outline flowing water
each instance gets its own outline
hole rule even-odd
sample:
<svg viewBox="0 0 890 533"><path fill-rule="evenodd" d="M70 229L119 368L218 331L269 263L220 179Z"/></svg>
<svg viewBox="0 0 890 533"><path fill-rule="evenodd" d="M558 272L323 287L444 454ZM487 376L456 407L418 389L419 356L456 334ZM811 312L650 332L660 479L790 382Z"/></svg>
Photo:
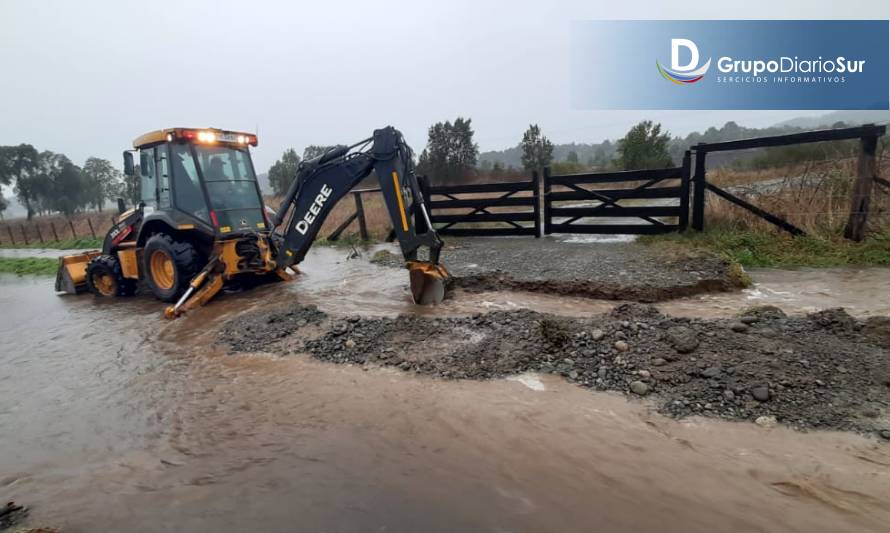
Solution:
<svg viewBox="0 0 890 533"><path fill-rule="evenodd" d="M298 282L264 286L248 293L222 295L210 305L174 322L161 319L162 305L148 297L106 302L87 296L55 296L51 279L1 277L0 291L0 497L32 506L31 524L61 526L66 531L776 531L887 531L890 523L890 447L850 433L810 433L701 419L673 421L650 411L646 404L611 394L590 392L550 376L529 375L486 382L453 382L412 376L395 371L324 364L302 356L228 355L213 345L215 327L242 311L290 302L315 303L327 312L390 315L411 311L404 272L346 259L344 250L321 249L311 252ZM887 313L887 271L830 275L754 272L762 282L748 293L710 296L663 304L668 312L698 309L718 315L757 301L805 310L810 305L856 303L858 314ZM603 312L615 303L523 293L459 293L440 308L418 311L432 315L521 306L572 314Z"/></svg>

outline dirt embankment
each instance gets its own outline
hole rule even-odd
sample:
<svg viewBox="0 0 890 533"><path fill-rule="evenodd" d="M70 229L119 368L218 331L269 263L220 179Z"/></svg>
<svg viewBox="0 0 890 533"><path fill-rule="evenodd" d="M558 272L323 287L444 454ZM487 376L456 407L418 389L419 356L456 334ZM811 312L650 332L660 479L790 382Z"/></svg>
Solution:
<svg viewBox="0 0 890 533"><path fill-rule="evenodd" d="M554 373L583 387L649 397L663 414L678 417L697 415L752 421L767 425L777 422L801 429L814 428L876 433L890 440L890 318L878 317L860 321L837 309L791 318L775 307L752 309L736 319L709 320L668 317L645 304L625 304L606 314L588 318L558 317L525 310L443 318L400 316L396 318L330 317L311 306L295 306L272 312L248 314L225 325L219 339L234 351L261 351L275 354L306 353L320 360L369 366L392 366L411 372L448 379L486 379L527 372Z"/></svg>
<svg viewBox="0 0 890 533"><path fill-rule="evenodd" d="M736 267L716 256L701 253L679 256L631 242L597 243L594 249L590 243L563 242L553 238L498 238L448 239L440 258L452 274L451 287L472 291L519 290L605 299L655 302L707 292L732 291L744 286L746 277ZM402 257L379 251L372 261L388 266L403 267Z"/></svg>

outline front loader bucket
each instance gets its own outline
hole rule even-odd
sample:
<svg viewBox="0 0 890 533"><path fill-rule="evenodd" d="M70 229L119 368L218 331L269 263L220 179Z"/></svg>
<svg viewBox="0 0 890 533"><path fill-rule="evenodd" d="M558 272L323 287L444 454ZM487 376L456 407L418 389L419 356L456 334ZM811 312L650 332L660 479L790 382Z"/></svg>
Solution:
<svg viewBox="0 0 890 533"><path fill-rule="evenodd" d="M450 275L443 265L420 261L410 261L406 264L409 271L411 291L414 303L422 305L436 305L443 301L445 294L446 283Z"/></svg>
<svg viewBox="0 0 890 533"><path fill-rule="evenodd" d="M55 286L56 292L64 292L70 294L75 294L87 290L86 279L86 268L88 263L95 257L102 253L98 251L90 251L80 254L60 257Z"/></svg>

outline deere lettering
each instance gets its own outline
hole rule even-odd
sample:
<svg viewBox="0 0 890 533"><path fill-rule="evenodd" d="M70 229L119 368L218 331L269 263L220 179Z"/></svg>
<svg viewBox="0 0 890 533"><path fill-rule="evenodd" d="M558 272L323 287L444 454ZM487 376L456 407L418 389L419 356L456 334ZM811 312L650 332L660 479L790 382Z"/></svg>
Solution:
<svg viewBox="0 0 890 533"><path fill-rule="evenodd" d="M321 189L306 213L301 220L299 220L295 226L296 231L303 235L307 233L310 227L317 217L323 206L328 199L333 189L324 183Z"/></svg>

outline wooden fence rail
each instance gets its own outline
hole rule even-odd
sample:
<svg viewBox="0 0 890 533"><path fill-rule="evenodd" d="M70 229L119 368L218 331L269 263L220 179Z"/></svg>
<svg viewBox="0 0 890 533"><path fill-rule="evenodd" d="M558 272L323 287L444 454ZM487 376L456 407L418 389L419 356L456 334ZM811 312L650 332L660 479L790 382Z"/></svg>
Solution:
<svg viewBox="0 0 890 533"><path fill-rule="evenodd" d="M355 206L355 211L340 224L326 239L330 241L337 241L341 235L353 222L357 221L359 228L359 234L362 241L368 241L369 237L362 196L362 194L373 193L380 193L380 188L369 188L365 189L358 189L351 191Z"/></svg>
<svg viewBox="0 0 890 533"><path fill-rule="evenodd" d="M706 192L711 192L737 206L747 210L793 235L801 235L805 232L777 215L770 213L707 181L706 158L708 153L715 152L791 145L796 144L855 139L860 139L860 147L857 165L857 177L853 190L849 217L844 232L846 238L856 241L864 239L873 184L885 181L877 176L876 153L877 139L886 133L886 126L869 124L859 127L812 131L778 136L762 137L715 143L705 143L696 145L692 149L695 155L695 169L692 181L694 185L692 207L692 228L703 232L705 225L704 213Z"/></svg>
<svg viewBox="0 0 890 533"><path fill-rule="evenodd" d="M533 172L531 178L525 181L477 184L436 186L428 186L424 180L425 199L431 222L440 234L458 236L540 236L541 221L540 212L540 174Z"/></svg>
<svg viewBox="0 0 890 533"><path fill-rule="evenodd" d="M685 229L688 218L688 201L689 159L687 155L681 167L633 171L570 174L551 176L549 170L545 168L544 201L544 233L643 234L663 233ZM650 200L672 200L677 200L669 204L662 202L653 204ZM621 220L636 218L643 223L635 223L631 220ZM678 184L664 184L679 179ZM676 221L665 221L672 217ZM626 200L630 203L620 203Z"/></svg>

